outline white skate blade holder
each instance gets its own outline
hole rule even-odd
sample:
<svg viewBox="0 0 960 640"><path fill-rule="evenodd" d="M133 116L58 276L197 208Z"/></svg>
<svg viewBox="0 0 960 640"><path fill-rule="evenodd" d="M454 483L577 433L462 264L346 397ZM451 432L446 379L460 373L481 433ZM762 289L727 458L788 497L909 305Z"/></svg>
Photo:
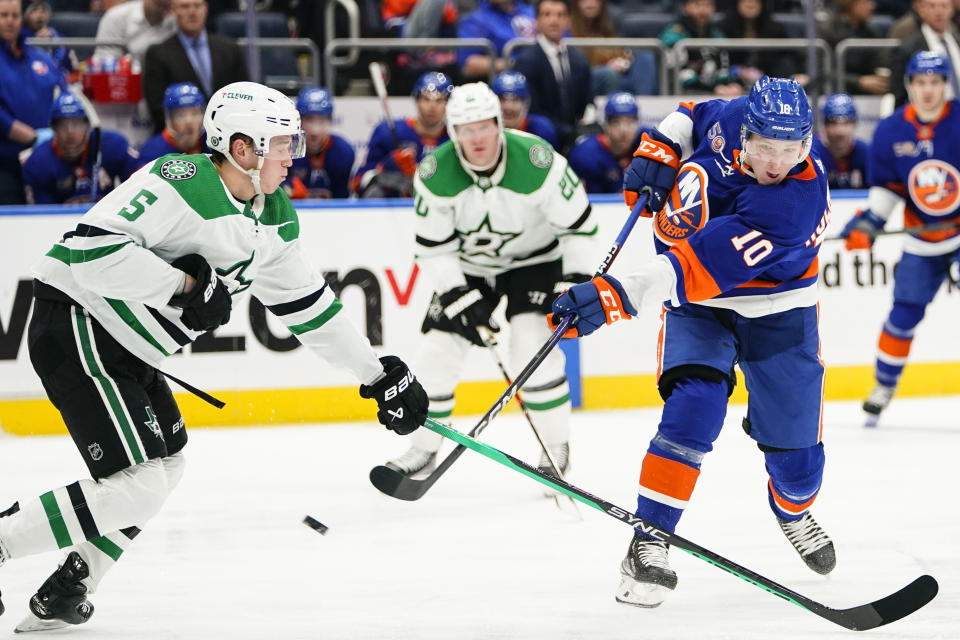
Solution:
<svg viewBox="0 0 960 640"><path fill-rule="evenodd" d="M58 619L45 620L37 617L32 612L28 612L27 616L14 628L14 633L25 633L39 631L47 631L59 629L71 626L75 626Z"/></svg>
<svg viewBox="0 0 960 640"><path fill-rule="evenodd" d="M616 593L616 600L621 603L627 604L644 608L654 608L659 606L666 598L671 589L664 586L652 583L640 582L629 577L621 575L621 582Z"/></svg>

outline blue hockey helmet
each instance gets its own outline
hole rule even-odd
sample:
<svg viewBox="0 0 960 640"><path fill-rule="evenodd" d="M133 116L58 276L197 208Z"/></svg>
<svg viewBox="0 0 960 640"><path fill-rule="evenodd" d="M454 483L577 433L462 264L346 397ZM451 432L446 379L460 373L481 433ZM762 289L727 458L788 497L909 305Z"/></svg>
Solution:
<svg viewBox="0 0 960 640"><path fill-rule="evenodd" d="M945 80L949 80L952 72L951 65L948 58L942 54L930 51L918 51L913 55L909 61L905 71L905 82L909 83L912 76L919 74L934 74L943 76Z"/></svg>
<svg viewBox="0 0 960 640"><path fill-rule="evenodd" d="M71 92L63 91L53 102L50 113L50 118L51 122L58 119L76 118L89 119L81 102Z"/></svg>
<svg viewBox="0 0 960 640"><path fill-rule="evenodd" d="M296 103L296 107L302 116L309 115L316 115L330 117L332 118L333 108L333 100L329 91L321 87L306 87L300 91Z"/></svg>
<svg viewBox="0 0 960 640"><path fill-rule="evenodd" d="M621 117L630 117L635 119L639 119L639 110L634 95L628 92L615 92L609 94L607 100L604 110L605 119L608 121L612 118Z"/></svg>
<svg viewBox="0 0 960 640"><path fill-rule="evenodd" d="M447 99L453 88L453 83L447 75L441 72L427 72L420 77L415 84L412 93L412 97L416 99L423 93L437 92Z"/></svg>
<svg viewBox="0 0 960 640"><path fill-rule="evenodd" d="M497 75L492 83L491 88L499 98L510 97L518 98L528 102L530 98L529 88L526 77L521 72L515 71L504 71Z"/></svg>
<svg viewBox="0 0 960 640"><path fill-rule="evenodd" d="M741 148L745 148L750 133L771 139L804 142L798 163L806 158L812 145L813 113L803 88L795 79L763 77L755 83L746 99L746 105L741 132Z"/></svg>
<svg viewBox="0 0 960 640"><path fill-rule="evenodd" d="M840 92L829 95L825 101L822 113L825 122L855 122L858 117L857 111L853 99L849 94Z"/></svg>
<svg viewBox="0 0 960 640"><path fill-rule="evenodd" d="M206 104L206 100L200 90L195 84L188 82L182 82L170 85L166 90L164 95L163 106L166 111L190 107L197 107L204 108Z"/></svg>

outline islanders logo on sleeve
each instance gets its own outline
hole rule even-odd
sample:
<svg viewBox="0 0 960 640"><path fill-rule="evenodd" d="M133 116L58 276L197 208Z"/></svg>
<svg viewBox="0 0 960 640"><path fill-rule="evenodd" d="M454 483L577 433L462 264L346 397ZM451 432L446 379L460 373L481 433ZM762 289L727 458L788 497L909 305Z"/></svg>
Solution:
<svg viewBox="0 0 960 640"><path fill-rule="evenodd" d="M704 226L709 218L709 208L707 199L708 173L696 163L688 163L681 168L678 174L676 183L664 207L657 215L654 230L656 237L664 243L671 246L689 237Z"/></svg>
<svg viewBox="0 0 960 640"><path fill-rule="evenodd" d="M911 199L920 211L930 216L944 216L954 213L960 203L960 172L953 166L938 159L928 159L916 164L910 172L907 181L907 189Z"/></svg>

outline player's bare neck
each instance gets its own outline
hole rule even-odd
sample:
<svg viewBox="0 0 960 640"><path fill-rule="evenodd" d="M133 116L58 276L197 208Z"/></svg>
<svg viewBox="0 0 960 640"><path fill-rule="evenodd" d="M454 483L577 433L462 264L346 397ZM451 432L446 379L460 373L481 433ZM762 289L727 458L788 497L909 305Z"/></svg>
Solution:
<svg viewBox="0 0 960 640"><path fill-rule="evenodd" d="M914 105L915 112L918 121L925 124L937 121L941 118L946 107L946 102L933 109L927 110L921 109L915 102Z"/></svg>
<svg viewBox="0 0 960 640"><path fill-rule="evenodd" d="M445 126L443 121L432 127L425 125L419 118L414 121L414 128L417 134L422 137L435 138L441 134Z"/></svg>
<svg viewBox="0 0 960 640"><path fill-rule="evenodd" d="M252 180L250 176L238 170L227 161L215 166L230 195L238 201L245 202L251 199L255 194Z"/></svg>

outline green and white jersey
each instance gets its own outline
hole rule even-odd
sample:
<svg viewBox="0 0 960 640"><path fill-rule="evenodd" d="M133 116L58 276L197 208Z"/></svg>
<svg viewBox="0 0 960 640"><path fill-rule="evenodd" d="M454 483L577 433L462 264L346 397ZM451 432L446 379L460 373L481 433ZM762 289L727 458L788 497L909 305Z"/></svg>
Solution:
<svg viewBox="0 0 960 640"><path fill-rule="evenodd" d="M90 312L116 340L136 356L157 367L166 358L202 334L187 328L180 320L181 310L167 304L184 282L184 273L169 264L180 256L201 254L217 272L231 291L234 303L248 292L255 296L301 340L332 364L354 373L361 382L370 383L384 371L367 339L339 311L342 306L319 272L306 260L299 242L299 220L283 190L244 203L232 198L208 155L166 155L142 168L83 215L77 227L63 236L34 268L34 277L66 294Z"/></svg>
<svg viewBox="0 0 960 640"><path fill-rule="evenodd" d="M594 241L597 228L584 187L563 156L554 152L550 145L539 137L509 129L505 133L506 147L502 160L490 176L480 176L462 165L452 142L444 143L422 160L414 180L418 263L431 275L438 292L465 284L464 274L483 277L496 275L515 268L556 260L562 256L564 273L593 273L598 256Z"/></svg>

